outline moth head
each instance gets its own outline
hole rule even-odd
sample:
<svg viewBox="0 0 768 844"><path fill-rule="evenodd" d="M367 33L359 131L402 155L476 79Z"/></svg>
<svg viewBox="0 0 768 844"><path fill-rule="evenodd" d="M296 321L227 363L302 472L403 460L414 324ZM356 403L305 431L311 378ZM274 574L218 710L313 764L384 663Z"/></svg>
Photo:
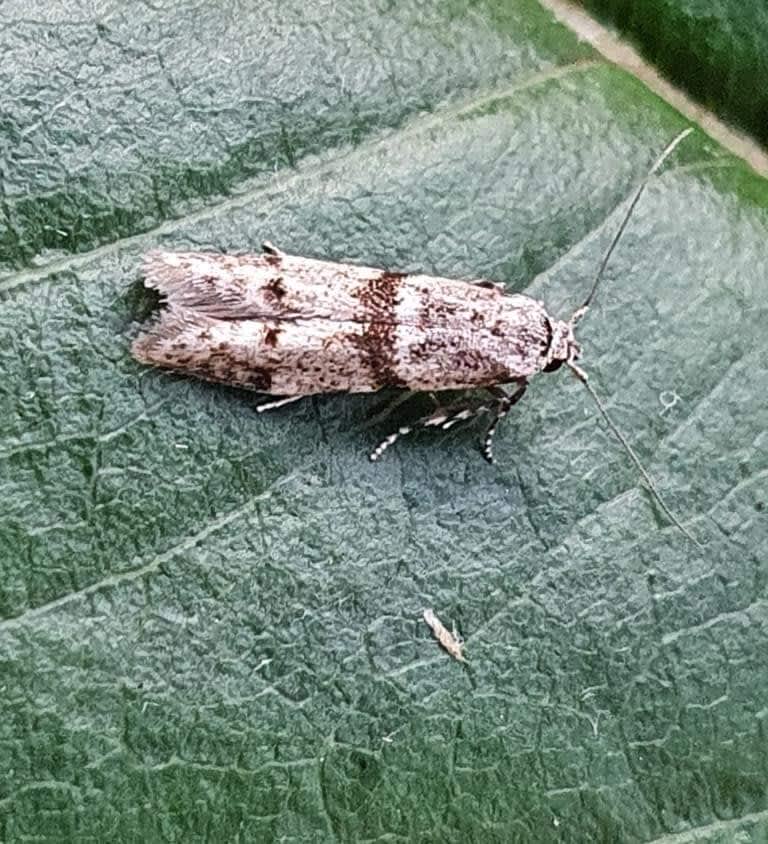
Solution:
<svg viewBox="0 0 768 844"><path fill-rule="evenodd" d="M581 347L574 337L574 321L551 321L552 338L546 353L545 364L543 368L543 372L552 372L558 369L564 364L573 363L581 357Z"/></svg>

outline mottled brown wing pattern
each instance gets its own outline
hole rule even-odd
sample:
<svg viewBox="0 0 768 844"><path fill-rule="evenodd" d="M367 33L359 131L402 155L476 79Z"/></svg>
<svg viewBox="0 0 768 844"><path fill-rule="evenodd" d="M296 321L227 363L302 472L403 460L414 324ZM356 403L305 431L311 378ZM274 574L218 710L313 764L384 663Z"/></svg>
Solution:
<svg viewBox="0 0 768 844"><path fill-rule="evenodd" d="M177 306L221 319L325 319L337 321L364 321L370 303L365 299L371 285L381 287L399 279L400 275L376 269L268 253L256 255L224 255L190 252L170 252L154 251L146 256L143 267L146 284L161 293L169 305Z"/></svg>
<svg viewBox="0 0 768 844"><path fill-rule="evenodd" d="M492 385L527 377L540 370L552 330L543 305L523 296L504 296L497 288L435 277L399 274L368 268L273 254L239 256L154 252L145 259L145 284L159 291L167 304L155 322L134 341L133 354L143 362L187 372L201 378L239 385L280 396L306 395L332 391L369 392L388 386L433 390Z"/></svg>
<svg viewBox="0 0 768 844"><path fill-rule="evenodd" d="M529 377L540 371L552 336L550 321L542 304L522 295L505 296L496 288L482 288L466 282L408 275L403 279L398 292L398 313L419 316L398 321L394 341L395 370L402 381L411 389L434 390L438 381L447 389L501 384Z"/></svg>
<svg viewBox="0 0 768 844"><path fill-rule="evenodd" d="M361 362L358 348L362 343L364 325L351 322L317 321L291 320L221 320L193 311L172 307L163 312L156 324L137 338L133 345L134 356L143 362L180 371L208 380L244 387L279 396L306 395L335 391L368 392L379 388L371 382L371 374Z"/></svg>

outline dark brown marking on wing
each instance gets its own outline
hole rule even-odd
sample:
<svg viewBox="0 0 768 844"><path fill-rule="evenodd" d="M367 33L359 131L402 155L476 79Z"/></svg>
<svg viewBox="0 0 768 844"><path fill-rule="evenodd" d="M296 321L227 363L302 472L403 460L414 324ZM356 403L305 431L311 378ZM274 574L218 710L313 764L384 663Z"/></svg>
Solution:
<svg viewBox="0 0 768 844"><path fill-rule="evenodd" d="M493 384L506 382L511 376L506 367L472 344L466 335L436 332L432 336L428 335L422 340L408 346L408 354L412 360L432 360L449 358L451 372L474 373L485 373L484 383Z"/></svg>
<svg viewBox="0 0 768 844"><path fill-rule="evenodd" d="M426 360L438 353L446 351L446 344L444 338L440 337L432 337L428 336L419 342L413 343L408 346L408 355L414 360Z"/></svg>
<svg viewBox="0 0 768 844"><path fill-rule="evenodd" d="M510 329L504 320L497 318L498 309L494 304L499 290L490 282L488 287L492 295L474 285L466 285L466 302L458 302L454 292L436 285L427 293L422 288L418 310L418 322L422 337L408 346L405 356L413 362L425 361L425 366L438 367L447 376L466 378L467 383L488 385L507 382L513 376L504 360L503 346ZM485 308L492 301L494 306Z"/></svg>
<svg viewBox="0 0 768 844"><path fill-rule="evenodd" d="M269 265L275 267L280 266L282 262L282 256L277 254L271 253L265 253L260 257Z"/></svg>
<svg viewBox="0 0 768 844"><path fill-rule="evenodd" d="M362 334L351 335L348 340L358 348L371 374L372 383L381 386L405 386L405 382L397 375L396 360L396 345L398 293L405 273L383 271L378 277L368 280L357 289L357 297L361 307L361 314L365 327Z"/></svg>
<svg viewBox="0 0 768 844"><path fill-rule="evenodd" d="M249 372L248 379L248 385L258 391L267 391L270 389L272 382L272 376L268 369L262 368L255 368Z"/></svg>
<svg viewBox="0 0 768 844"><path fill-rule="evenodd" d="M457 304L438 301L432 302L428 301L422 308L420 316L423 325L445 325L451 323L454 319L457 309Z"/></svg>
<svg viewBox="0 0 768 844"><path fill-rule="evenodd" d="M252 388L254 390L268 392L272 383L272 375L268 368L250 366L232 357L228 351L212 352L208 359L196 361L188 370L202 379Z"/></svg>
<svg viewBox="0 0 768 844"><path fill-rule="evenodd" d="M503 322L497 322L492 329L494 336L506 338L505 342L510 352L520 359L527 359L532 362L539 356L543 358L546 354L550 340L547 336L548 330L547 320L543 320L539 326L519 326L515 329L514 334L510 335Z"/></svg>
<svg viewBox="0 0 768 844"><path fill-rule="evenodd" d="M287 292L283 280L282 276L276 276L268 281L264 288L267 297L277 302L279 302L285 297Z"/></svg>
<svg viewBox="0 0 768 844"><path fill-rule="evenodd" d="M273 326L269 326L266 330L264 337L264 341L265 345L275 348L277 346L280 333L280 328Z"/></svg>
<svg viewBox="0 0 768 844"><path fill-rule="evenodd" d="M441 294L440 286L436 285L431 291L428 287L421 288L421 299L418 318L421 325L427 328L434 326L446 326L456 322L456 315L459 310L459 304L445 299Z"/></svg>
<svg viewBox="0 0 768 844"><path fill-rule="evenodd" d="M407 274L402 272L390 271L384 270L377 279L373 279L373 282L380 286L385 287L394 283L398 285Z"/></svg>

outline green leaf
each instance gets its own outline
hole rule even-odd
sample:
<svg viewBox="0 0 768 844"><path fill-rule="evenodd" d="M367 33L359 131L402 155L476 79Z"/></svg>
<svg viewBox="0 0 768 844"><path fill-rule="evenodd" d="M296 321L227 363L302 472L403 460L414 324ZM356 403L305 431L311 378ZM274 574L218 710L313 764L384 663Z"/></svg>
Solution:
<svg viewBox="0 0 768 844"><path fill-rule="evenodd" d="M252 395L142 369L128 353L144 305L136 274L142 252L154 246L253 250L265 238L294 253L459 277L485 276L542 298L554 314L565 317L581 302L635 183L684 122L633 78L593 57L533 2L457 3L262 5L259 10L149 5L73 19L45 3L3 6L5 266L0 288L1 401L0 642L0 840L583 841L647 840L681 833L680 841L762 840L768 830L765 730L768 460L766 456L768 191L765 183L698 132L683 144L643 197L580 333L591 379L675 510L706 547L698 550L664 521L578 383L562 371L537 380L498 434L495 467L480 460L475 429L406 439L374 466L364 456L390 422L366 428L375 398L323 396L259 417ZM442 653L420 618L426 606L466 636L468 667Z"/></svg>
<svg viewBox="0 0 768 844"><path fill-rule="evenodd" d="M299 1L260 3L258 12L225 14L215 4L196 10L174 3L167 8L127 9L69 20L40 0L0 9L4 111L0 128L8 146L3 152L3 187L0 223L0 269L25 266L51 252L82 252L183 217L206 215L213 197L244 195L248 178L259 176L261 185L313 154L357 146L364 138L402 125L409 116L492 90L555 66L566 66L589 52L552 25L535 1L470 3L460 0L426 6L409 1L389 10L386 2L310 5Z"/></svg>
<svg viewBox="0 0 768 844"><path fill-rule="evenodd" d="M625 35L633 39L649 59L696 98L726 118L742 126L764 144L768 142L768 9L763 0L581 0L582 4L611 22Z"/></svg>

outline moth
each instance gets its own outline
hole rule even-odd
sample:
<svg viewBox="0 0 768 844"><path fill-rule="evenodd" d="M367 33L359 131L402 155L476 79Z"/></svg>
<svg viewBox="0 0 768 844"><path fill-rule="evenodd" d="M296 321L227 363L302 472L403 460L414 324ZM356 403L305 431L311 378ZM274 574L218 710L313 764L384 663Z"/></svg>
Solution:
<svg viewBox="0 0 768 844"><path fill-rule="evenodd" d="M531 377L567 366L588 389L608 425L622 443L666 516L688 535L668 509L628 442L614 425L578 363L582 353L574 331L589 307L609 260L649 179L693 129L686 129L670 143L641 182L602 261L585 302L566 321L552 317L543 303L526 295L505 293L502 285L484 279L468 281L405 273L289 255L267 242L261 254L228 255L193 252L152 251L144 260L145 285L159 292L165 308L132 343L133 356L142 363L175 370L207 380L248 388L274 397L256 409L270 410L307 396L328 393L370 393L390 386L410 391L483 390L485 399L472 398L447 410L442 408L388 435L369 455L375 461L399 438L418 428L446 428L484 413L490 418L481 446L485 459L493 463L493 439L499 423L523 396Z"/></svg>

